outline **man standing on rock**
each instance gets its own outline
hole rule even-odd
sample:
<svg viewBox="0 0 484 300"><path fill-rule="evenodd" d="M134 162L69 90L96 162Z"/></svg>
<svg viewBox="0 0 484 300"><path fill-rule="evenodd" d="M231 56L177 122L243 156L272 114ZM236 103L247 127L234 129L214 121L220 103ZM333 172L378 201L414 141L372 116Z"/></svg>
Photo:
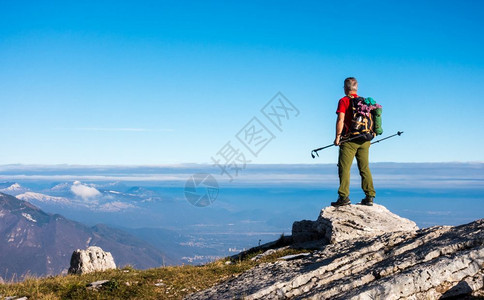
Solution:
<svg viewBox="0 0 484 300"><path fill-rule="evenodd" d="M361 186L366 196L359 204L372 206L375 193L372 177L369 167L369 155L370 141L359 140L357 139L349 141L341 140L342 135L348 132L352 122L353 116L351 98L357 97L358 81L353 77L347 77L344 82L344 91L346 96L340 99L337 107L336 137L333 144L339 147L338 169L340 184L338 191L339 196L336 202L331 202L331 206L342 206L351 204L349 197L350 171L353 160L356 157L358 167L361 178Z"/></svg>

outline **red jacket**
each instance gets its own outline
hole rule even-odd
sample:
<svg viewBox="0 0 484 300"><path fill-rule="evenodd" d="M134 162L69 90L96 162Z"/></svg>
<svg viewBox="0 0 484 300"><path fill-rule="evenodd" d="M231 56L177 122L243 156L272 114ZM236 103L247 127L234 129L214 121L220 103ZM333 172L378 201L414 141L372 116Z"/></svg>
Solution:
<svg viewBox="0 0 484 300"><path fill-rule="evenodd" d="M343 133L348 132L351 125L352 119L353 118L352 109L350 101L350 97L346 96L339 100L337 109L336 113L338 114L341 113L345 113L344 126L344 128ZM351 94L352 97L358 97L358 95L356 94Z"/></svg>

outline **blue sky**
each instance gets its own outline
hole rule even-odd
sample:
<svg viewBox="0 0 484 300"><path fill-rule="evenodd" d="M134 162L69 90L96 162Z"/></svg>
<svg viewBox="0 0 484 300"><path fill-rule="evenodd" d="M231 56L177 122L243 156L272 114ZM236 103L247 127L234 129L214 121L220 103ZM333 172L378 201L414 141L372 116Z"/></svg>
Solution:
<svg viewBox="0 0 484 300"><path fill-rule="evenodd" d="M336 104L342 94L342 82L346 76L356 76L360 83L360 95L374 97L383 107L384 136L403 130L405 135L374 146L370 157L373 162L412 162L483 161L483 148L480 88L484 79L482 1L291 1L71 1L0 1L0 101L2 108L0 123L1 154L0 164L149 164L208 163L228 141L254 163L333 163L337 157L336 147L324 151L317 161L310 158L310 150L333 142ZM252 156L234 136L254 117L258 117L276 137L256 157ZM288 120L280 132L259 111L278 92L282 92L299 111L299 115Z"/></svg>

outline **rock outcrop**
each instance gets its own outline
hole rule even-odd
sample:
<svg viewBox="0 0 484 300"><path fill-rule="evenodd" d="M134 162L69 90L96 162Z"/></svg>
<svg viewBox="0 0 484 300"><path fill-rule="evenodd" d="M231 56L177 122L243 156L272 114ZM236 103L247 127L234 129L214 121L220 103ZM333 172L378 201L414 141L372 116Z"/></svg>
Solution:
<svg viewBox="0 0 484 300"><path fill-rule="evenodd" d="M108 280L100 280L98 281L92 282L87 285L87 289L92 290L97 290L103 287L103 285L104 285L110 281Z"/></svg>
<svg viewBox="0 0 484 300"><path fill-rule="evenodd" d="M100 247L92 246L83 251L79 249L73 252L71 259L70 267L68 271L69 274L82 274L89 273L97 271L103 271L116 268L115 262L110 252L104 252Z"/></svg>
<svg viewBox="0 0 484 300"><path fill-rule="evenodd" d="M456 227L439 226L418 230L414 222L398 217L379 204L372 207L354 205L340 208L327 208L322 211L317 221L306 221L296 222L293 227L293 247L310 245L314 247L311 255L303 255L291 260L279 260L273 263L263 263L237 276L206 290L188 296L187 299L231 299L235 298L254 299L427 299L442 299L467 295L483 295L484 249L484 219Z"/></svg>
<svg viewBox="0 0 484 300"><path fill-rule="evenodd" d="M329 207L321 211L317 221L313 221L305 220L293 223L292 234L294 243L304 243L313 240L317 240L324 244L335 243L356 238L373 237L390 232L409 232L418 230L418 226L414 222L392 213L382 205L375 204L374 206L355 205L351 205L339 207Z"/></svg>

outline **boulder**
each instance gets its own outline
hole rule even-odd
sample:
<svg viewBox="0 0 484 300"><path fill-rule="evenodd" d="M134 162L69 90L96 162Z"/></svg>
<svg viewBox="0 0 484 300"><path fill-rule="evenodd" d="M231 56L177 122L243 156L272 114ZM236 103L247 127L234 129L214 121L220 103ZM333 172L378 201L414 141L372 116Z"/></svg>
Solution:
<svg viewBox="0 0 484 300"><path fill-rule="evenodd" d="M258 261L262 258L267 256L272 255L278 252L289 248L289 246L284 246L286 247L282 247L273 249L266 250L266 251L251 258L251 261Z"/></svg>
<svg viewBox="0 0 484 300"><path fill-rule="evenodd" d="M101 280L93 282L92 282L88 284L86 288L90 290L97 290L103 286L105 284L109 282L109 280Z"/></svg>
<svg viewBox="0 0 484 300"><path fill-rule="evenodd" d="M91 246L84 250L79 249L73 252L71 259L70 266L68 273L71 274L82 274L94 272L99 271L103 271L111 269L115 269L116 267L113 257L110 252L106 252L99 247L95 246Z"/></svg>
<svg viewBox="0 0 484 300"><path fill-rule="evenodd" d="M292 232L292 238L295 243L303 243L316 240L320 241L322 245L333 243L337 243L342 241L365 237L373 237L392 232L410 232L418 230L417 225L412 221L401 217L391 212L382 205L374 204L373 206L355 205L351 205L339 207L328 207L322 210L317 220L315 221L304 220L293 223Z"/></svg>

